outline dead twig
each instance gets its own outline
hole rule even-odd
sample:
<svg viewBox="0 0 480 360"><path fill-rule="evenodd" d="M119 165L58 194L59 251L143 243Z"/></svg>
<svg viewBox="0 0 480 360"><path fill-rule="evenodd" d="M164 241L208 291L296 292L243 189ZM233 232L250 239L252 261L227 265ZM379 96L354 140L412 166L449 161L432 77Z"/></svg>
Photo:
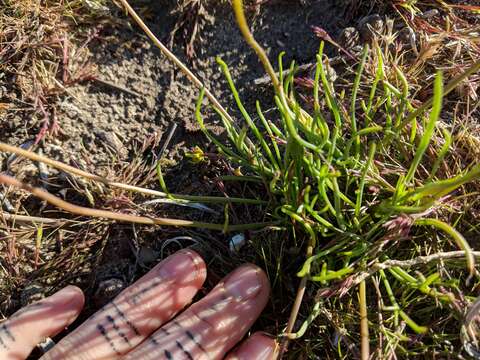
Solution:
<svg viewBox="0 0 480 360"><path fill-rule="evenodd" d="M50 218L31 216L26 215L12 214L7 212L1 212L0 217L1 218L8 221L17 222L33 223L52 224L62 224L66 222L71 222L74 220L59 218Z"/></svg>
<svg viewBox="0 0 480 360"><path fill-rule="evenodd" d="M373 265L374 269L378 270L383 269L383 270L388 269L394 267L411 267L415 266L422 265L435 261L442 260L448 260L460 258L465 256L465 251L452 251L450 252L441 252L430 255L424 256L420 256L416 258L409 260L389 260ZM471 253L475 258L480 258L480 251L472 251Z"/></svg>
<svg viewBox="0 0 480 360"><path fill-rule="evenodd" d="M318 290L316 297L319 298L337 296L341 297L348 293L349 290L361 284L365 280L372 276L380 270L386 270L394 267L407 268L427 264L431 262L442 260L447 261L461 258L465 258L465 251L452 251L450 252L440 252L430 255L422 256L409 260L387 260L381 263L377 263L369 264L369 270L357 273L347 278L339 284L334 287L322 289ZM476 258L480 259L480 251L472 251L471 255Z"/></svg>
<svg viewBox="0 0 480 360"><path fill-rule="evenodd" d="M217 224L200 222L187 220L166 218L157 218L133 215L92 208L84 207L72 204L61 199L42 189L37 187L33 187L7 175L0 174L0 183L15 187L24 190L45 201L72 214L97 218L102 218L125 222L136 223L150 225L178 226L183 227L194 227L224 231L226 226L223 224ZM248 229L256 229L271 225L271 223L253 223L242 225L229 225L227 228L228 231L240 231Z"/></svg>
<svg viewBox="0 0 480 360"><path fill-rule="evenodd" d="M172 196L178 199L187 200L217 203L233 203L237 202L241 203L260 204L264 204L267 202L255 199L248 199L228 197L228 198L223 197L205 196L201 198L194 196L175 194L167 194L163 192L151 189L125 184L118 182L111 181L105 178L74 167L27 150L0 142L0 151L9 152L29 159L33 161L42 162L53 167L61 170L69 174L73 174L90 180L99 182L111 187L119 188L128 191L140 193L147 195L165 198L166 197Z"/></svg>
<svg viewBox="0 0 480 360"><path fill-rule="evenodd" d="M368 321L367 310L366 285L365 281L362 281L359 286L360 321L361 347L361 360L368 360L370 356L369 335Z"/></svg>
<svg viewBox="0 0 480 360"><path fill-rule="evenodd" d="M212 103L214 107L218 109L223 116L233 123L233 119L217 99L206 87L201 80L192 73L189 68L180 61L155 35L143 21L129 4L127 0L119 0L126 10L139 26L168 59L172 61L195 86L200 89L205 89L205 95Z"/></svg>
<svg viewBox="0 0 480 360"><path fill-rule="evenodd" d="M165 153L169 146L174 134L175 134L178 124L174 122L171 127L169 131L166 139L158 155L158 159L162 159Z"/></svg>
<svg viewBox="0 0 480 360"><path fill-rule="evenodd" d="M125 87L106 80L98 78L99 77L94 77L91 79L103 85L110 87L128 94L137 97L142 97L143 95L135 91L129 89Z"/></svg>

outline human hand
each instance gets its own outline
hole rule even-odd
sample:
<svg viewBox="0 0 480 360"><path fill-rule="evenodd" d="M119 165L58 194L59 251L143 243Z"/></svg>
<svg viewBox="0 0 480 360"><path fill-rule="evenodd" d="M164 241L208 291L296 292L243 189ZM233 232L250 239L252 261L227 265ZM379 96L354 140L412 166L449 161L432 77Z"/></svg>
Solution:
<svg viewBox="0 0 480 360"><path fill-rule="evenodd" d="M201 257L192 250L182 250L165 259L134 284L120 293L113 301L102 308L74 331L64 338L40 359L45 360L86 360L121 359L137 360L158 359L239 359L272 360L276 349L275 341L262 333L255 333L234 350L229 352L243 337L267 304L270 288L265 273L253 265L243 265L228 275L206 296L175 317L190 302L205 281L207 268ZM4 323L0 323L0 359L25 360L35 346L44 339L56 335L76 319L84 305L84 295L78 287L68 286L51 296L20 310Z"/></svg>

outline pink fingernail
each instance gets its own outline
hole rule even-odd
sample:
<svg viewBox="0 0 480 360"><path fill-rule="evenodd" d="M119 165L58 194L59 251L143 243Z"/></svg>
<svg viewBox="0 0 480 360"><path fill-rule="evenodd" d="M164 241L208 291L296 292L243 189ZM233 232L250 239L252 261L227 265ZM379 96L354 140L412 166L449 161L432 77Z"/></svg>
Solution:
<svg viewBox="0 0 480 360"><path fill-rule="evenodd" d="M244 301L254 297L260 292L262 284L261 284L259 276L259 269L253 266L249 265L248 266L244 266L237 270L228 277L224 285L226 290L231 294L239 301Z"/></svg>
<svg viewBox="0 0 480 360"><path fill-rule="evenodd" d="M182 250L166 258L162 263L159 269L159 275L164 278L169 279L174 278L187 280L190 279L194 279L198 277L201 266L201 260L197 254L190 250Z"/></svg>
<svg viewBox="0 0 480 360"><path fill-rule="evenodd" d="M69 285L47 298L48 301L53 301L58 306L67 305L73 302L83 301L83 292L79 288L75 286Z"/></svg>

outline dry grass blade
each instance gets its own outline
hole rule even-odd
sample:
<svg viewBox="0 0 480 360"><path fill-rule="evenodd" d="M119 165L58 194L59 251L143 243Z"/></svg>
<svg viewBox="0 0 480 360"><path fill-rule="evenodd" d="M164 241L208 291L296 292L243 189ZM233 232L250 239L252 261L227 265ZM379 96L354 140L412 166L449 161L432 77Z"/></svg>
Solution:
<svg viewBox="0 0 480 360"><path fill-rule="evenodd" d="M366 285L365 281L361 281L359 288L360 319L360 323L361 331L360 329L361 339L361 360L368 360L370 357L370 347L369 330L368 319L367 304L366 289Z"/></svg>
<svg viewBox="0 0 480 360"><path fill-rule="evenodd" d="M465 251L452 251L450 252L440 252L430 255L424 256L420 256L410 260L387 260L381 263L375 264L373 266L374 269L381 269L385 270L394 267L399 267L406 268L418 266L427 264L431 262L440 261L446 261L456 259L465 258ZM480 259L480 251L472 251L471 254L474 258Z"/></svg>
<svg viewBox="0 0 480 360"><path fill-rule="evenodd" d="M99 182L109 186L132 192L135 192L147 195L165 198L166 197L172 197L184 200L199 200L205 202L213 202L226 203L235 202L260 204L264 203L264 201L253 199L242 199L231 197L200 197L167 193L155 190L122 183L109 180L105 178L82 170L31 151L27 150L0 142L0 151L12 153L29 159L33 161L44 163L67 173L76 175L90 180Z"/></svg>
<svg viewBox="0 0 480 360"><path fill-rule="evenodd" d="M7 175L0 174L0 183L18 188L27 191L32 194L49 203L70 213L82 216L94 217L126 222L150 225L176 226L185 227L195 227L223 231L238 231L248 229L256 229L271 225L271 223L263 223L240 225L231 225L206 223L186 220L165 218L153 218L142 216L138 216L103 210L84 207L72 204L61 199L40 188L30 186L19 181Z"/></svg>
<svg viewBox="0 0 480 360"><path fill-rule="evenodd" d="M0 215L1 218L8 221L15 222L35 223L44 224L59 225L68 222L73 221L68 219L54 218L47 218L43 217L31 216L16 214L11 214L3 211Z"/></svg>
<svg viewBox="0 0 480 360"><path fill-rule="evenodd" d="M134 20L166 57L174 63L192 83L200 89L205 89L205 94L212 103L214 107L218 109L229 121L233 121L230 115L217 99L204 85L201 80L192 73L189 68L180 61L155 35L143 21L138 15L135 11L126 0L119 0L124 7Z"/></svg>

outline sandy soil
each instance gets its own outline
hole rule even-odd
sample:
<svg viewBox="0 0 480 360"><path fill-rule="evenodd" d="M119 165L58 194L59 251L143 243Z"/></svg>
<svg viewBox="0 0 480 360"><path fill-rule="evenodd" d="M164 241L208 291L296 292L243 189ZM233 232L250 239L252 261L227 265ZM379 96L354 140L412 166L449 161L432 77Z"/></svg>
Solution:
<svg viewBox="0 0 480 360"><path fill-rule="evenodd" d="M171 144L191 145L189 139L198 129L194 117L194 105L198 93L178 70L151 45L148 39L135 28L131 29L124 28L119 30L104 29L100 34L100 39L89 44L93 62L98 64L98 78L133 91L135 95L97 81L83 83L69 89L67 96L62 100L57 115L62 134L55 139L45 139L44 151L63 161L78 157L78 151L83 148L94 161L105 161L109 157L106 147L114 148L125 159L133 141L139 141L155 133L161 135L174 123L180 125ZM256 57L244 42L237 29L231 10L226 3L213 6L207 5L198 16L198 34L194 43L195 55L190 61L185 55L184 42L177 36L173 51L184 61L191 66L204 83L230 108L233 104L224 80L215 61L215 56L220 56L231 68L232 75L247 105L251 105L255 99L266 100L266 106L270 103L268 87L260 88L253 85L253 80L264 75L263 71ZM254 15L254 33L261 44L265 46L271 58L275 59L280 51L286 50L286 61L294 59L300 64L312 61L318 46L318 40L311 31L311 25L321 26L334 36L345 26L344 10L335 5L336 1L313 1L302 6L297 2L275 1L261 7L260 14ZM33 139L38 129L32 126L28 119L15 115L6 122L0 121L0 140L15 144L21 144ZM151 19L149 24L158 37L166 42L177 18L172 13L174 6L172 1L158 1L150 8ZM213 118L212 126L219 122Z"/></svg>

